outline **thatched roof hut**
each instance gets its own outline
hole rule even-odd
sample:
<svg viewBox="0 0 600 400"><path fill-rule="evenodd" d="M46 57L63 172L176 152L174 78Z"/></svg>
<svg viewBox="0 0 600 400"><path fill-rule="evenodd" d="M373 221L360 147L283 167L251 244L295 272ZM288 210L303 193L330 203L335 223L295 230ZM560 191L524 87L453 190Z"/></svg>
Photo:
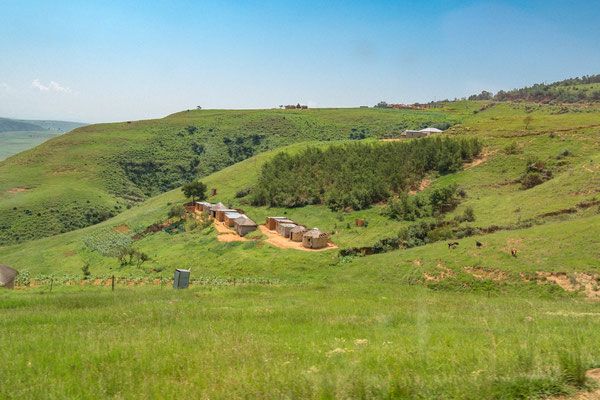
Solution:
<svg viewBox="0 0 600 400"><path fill-rule="evenodd" d="M313 228L305 233L302 238L302 243L304 247L314 249L318 249L327 247L328 243L328 235L316 228Z"/></svg>
<svg viewBox="0 0 600 400"><path fill-rule="evenodd" d="M215 218L217 210L221 210L226 209L228 208L221 202L218 203L213 205L208 209L210 209L210 213L213 218Z"/></svg>
<svg viewBox="0 0 600 400"><path fill-rule="evenodd" d="M256 230L258 225L255 222L245 215L242 215L234 220L234 227L239 236L244 236L248 233L252 231Z"/></svg>
<svg viewBox="0 0 600 400"><path fill-rule="evenodd" d="M12 268L5 265L0 265L0 286L9 289L14 289L14 278L18 275L18 271Z"/></svg>
<svg viewBox="0 0 600 400"><path fill-rule="evenodd" d="M302 242L302 238L304 234L307 230L304 226L298 225L291 229L290 234L290 239L295 242Z"/></svg>

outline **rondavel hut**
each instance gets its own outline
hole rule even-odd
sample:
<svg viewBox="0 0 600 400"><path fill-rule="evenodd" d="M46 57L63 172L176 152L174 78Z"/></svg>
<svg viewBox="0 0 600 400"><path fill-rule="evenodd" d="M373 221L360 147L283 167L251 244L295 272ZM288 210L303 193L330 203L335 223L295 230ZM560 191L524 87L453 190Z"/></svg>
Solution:
<svg viewBox="0 0 600 400"><path fill-rule="evenodd" d="M216 218L217 209L218 210L228 209L227 208L222 202L218 202L220 203L215 204L211 207L210 208L210 213L211 217Z"/></svg>
<svg viewBox="0 0 600 400"><path fill-rule="evenodd" d="M313 228L305 233L302 238L302 243L304 247L312 249L319 249L327 247L328 243L328 239L327 234L323 232L316 228Z"/></svg>
<svg viewBox="0 0 600 400"><path fill-rule="evenodd" d="M244 236L248 233L256 230L258 225L255 222L245 215L242 215L234 220L234 227L239 236Z"/></svg>
<svg viewBox="0 0 600 400"><path fill-rule="evenodd" d="M18 271L12 268L5 265L0 265L0 286L9 289L14 289L14 282L15 278L18 274Z"/></svg>

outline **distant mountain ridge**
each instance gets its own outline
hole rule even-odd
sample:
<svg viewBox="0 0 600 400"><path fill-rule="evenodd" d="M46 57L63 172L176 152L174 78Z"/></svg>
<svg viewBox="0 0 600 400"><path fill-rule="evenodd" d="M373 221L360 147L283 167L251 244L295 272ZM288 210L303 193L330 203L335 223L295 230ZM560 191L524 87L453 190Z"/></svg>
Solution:
<svg viewBox="0 0 600 400"><path fill-rule="evenodd" d="M69 121L45 120L24 120L5 118L0 117L0 133L5 132L32 131L51 131L60 133L64 133L89 124Z"/></svg>

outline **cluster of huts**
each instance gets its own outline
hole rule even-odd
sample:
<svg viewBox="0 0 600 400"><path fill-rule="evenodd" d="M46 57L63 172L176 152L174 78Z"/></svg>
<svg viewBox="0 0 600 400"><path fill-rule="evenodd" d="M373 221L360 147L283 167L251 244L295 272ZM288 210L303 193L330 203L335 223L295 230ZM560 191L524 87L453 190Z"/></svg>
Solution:
<svg viewBox="0 0 600 400"><path fill-rule="evenodd" d="M293 221L285 217L266 217L265 225L269 230L277 232L278 234L295 242L301 242L304 247L312 249L318 249L328 247L328 235L316 228L308 230L307 228L301 225L297 224Z"/></svg>
<svg viewBox="0 0 600 400"><path fill-rule="evenodd" d="M210 214L210 216L218 221L223 222L226 226L234 228L238 235L243 236L257 229L258 225L241 211L242 210L230 209L221 202L214 204L206 202L195 202L195 210L198 212L202 212Z"/></svg>

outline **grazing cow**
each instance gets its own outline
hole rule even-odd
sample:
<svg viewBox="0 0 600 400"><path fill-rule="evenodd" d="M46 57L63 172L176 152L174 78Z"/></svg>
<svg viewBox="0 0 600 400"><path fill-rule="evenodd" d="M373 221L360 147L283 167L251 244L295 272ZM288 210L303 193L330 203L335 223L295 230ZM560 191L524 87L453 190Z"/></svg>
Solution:
<svg viewBox="0 0 600 400"><path fill-rule="evenodd" d="M457 247L456 246L460 245L459 244L458 242L448 242L448 247L453 249Z"/></svg>
<svg viewBox="0 0 600 400"><path fill-rule="evenodd" d="M481 242L477 241L476 242L476 247L478 248L482 248L483 246L483 244Z"/></svg>
<svg viewBox="0 0 600 400"><path fill-rule="evenodd" d="M511 253L513 257L517 257L517 250L516 248L512 248L511 251Z"/></svg>

